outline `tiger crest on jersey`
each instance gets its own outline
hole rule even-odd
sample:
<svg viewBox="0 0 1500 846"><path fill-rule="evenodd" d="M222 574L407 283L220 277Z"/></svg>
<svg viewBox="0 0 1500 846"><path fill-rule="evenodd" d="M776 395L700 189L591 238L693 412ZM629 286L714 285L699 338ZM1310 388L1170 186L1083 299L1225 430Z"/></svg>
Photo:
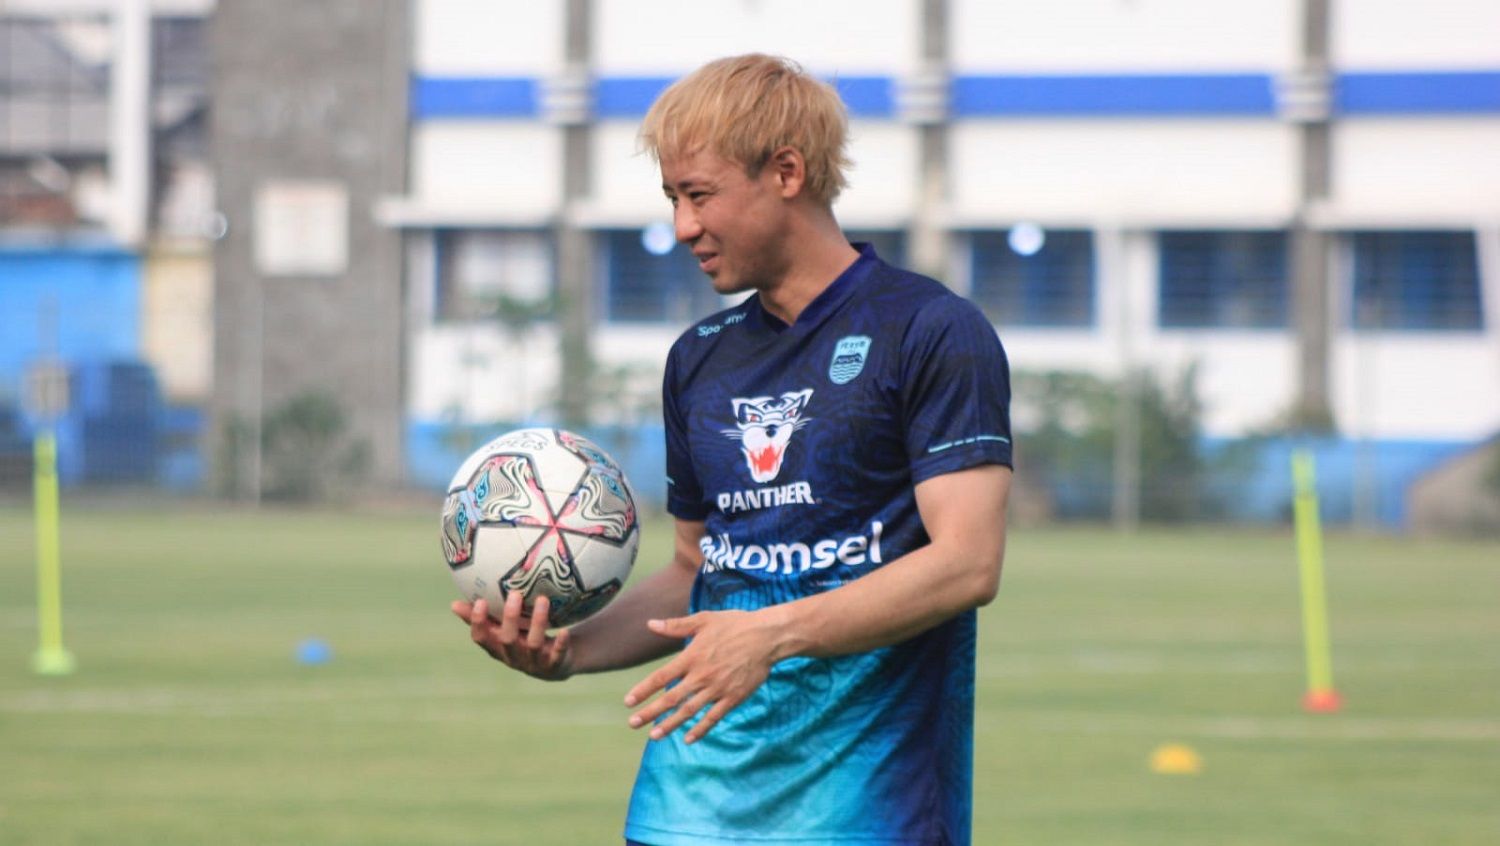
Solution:
<svg viewBox="0 0 1500 846"><path fill-rule="evenodd" d="M780 471L785 453L793 433L804 426L811 419L803 415L812 394L812 388L783 393L780 397L733 398L731 401L737 428L723 430L723 435L739 441L753 480L759 484L774 480Z"/></svg>

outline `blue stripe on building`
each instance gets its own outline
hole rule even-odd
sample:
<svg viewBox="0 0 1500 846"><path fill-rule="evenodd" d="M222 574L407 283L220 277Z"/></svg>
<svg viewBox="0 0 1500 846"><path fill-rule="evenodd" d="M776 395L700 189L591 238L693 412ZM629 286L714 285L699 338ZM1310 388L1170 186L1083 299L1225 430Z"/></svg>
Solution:
<svg viewBox="0 0 1500 846"><path fill-rule="evenodd" d="M602 118L636 118L644 115L655 100L675 79L669 77L618 77L597 79L594 90L594 104L595 114Z"/></svg>
<svg viewBox="0 0 1500 846"><path fill-rule="evenodd" d="M541 80L526 78L471 78L414 76L411 81L410 115L413 119L537 117L541 111ZM593 87L594 113L601 118L638 118L644 115L659 95L674 81L675 77L653 76L649 77L609 77L596 80ZM895 115L894 80L889 77L835 77L829 80L838 90L852 114L861 117L889 117Z"/></svg>
<svg viewBox="0 0 1500 846"><path fill-rule="evenodd" d="M1340 74L1337 78L1334 95L1335 112L1343 114L1451 114L1500 113L1500 71L1471 71L1467 72L1361 72Z"/></svg>
<svg viewBox="0 0 1500 846"><path fill-rule="evenodd" d="M675 79L671 77L610 77L597 80L594 88L595 112L601 118L637 118L643 116L656 99ZM894 81L891 77L873 76L831 78L827 80L837 89L852 115L862 117L889 117L895 115Z"/></svg>
<svg viewBox="0 0 1500 846"><path fill-rule="evenodd" d="M1278 112L1275 75L1270 73L1239 74L1033 75L961 75L951 82L951 112L958 117L1039 117L1219 116L1274 117ZM1500 114L1500 71L1459 72L1358 72L1338 74L1334 87L1334 111L1338 114ZM416 120L443 118L527 118L541 116L541 80L535 78L414 76L411 81L411 117ZM593 85L594 111L599 118L631 119L643 116L658 96L675 80L671 76L599 78ZM830 78L855 117L889 118L896 115L895 79L884 75Z"/></svg>
<svg viewBox="0 0 1500 846"><path fill-rule="evenodd" d="M889 77L840 77L827 80L834 85L852 115L858 117L892 117L896 113L894 93L895 80Z"/></svg>
<svg viewBox="0 0 1500 846"><path fill-rule="evenodd" d="M540 112L539 80L527 78L453 77L417 77L412 77L410 91L410 112L413 119L456 118L525 118L538 116Z"/></svg>
<svg viewBox="0 0 1500 846"><path fill-rule="evenodd" d="M1273 76L1269 74L1191 75L1054 75L958 76L952 83L952 113L964 117L1196 115L1273 116L1277 111Z"/></svg>

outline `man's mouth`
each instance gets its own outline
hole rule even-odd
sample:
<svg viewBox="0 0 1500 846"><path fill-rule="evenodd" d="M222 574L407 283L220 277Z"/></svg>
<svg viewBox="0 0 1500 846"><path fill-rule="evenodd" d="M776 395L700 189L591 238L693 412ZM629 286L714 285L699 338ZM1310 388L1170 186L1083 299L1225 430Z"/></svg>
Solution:
<svg viewBox="0 0 1500 846"><path fill-rule="evenodd" d="M719 257L717 253L694 253L695 257L698 259L700 270L707 274L712 274L718 269Z"/></svg>

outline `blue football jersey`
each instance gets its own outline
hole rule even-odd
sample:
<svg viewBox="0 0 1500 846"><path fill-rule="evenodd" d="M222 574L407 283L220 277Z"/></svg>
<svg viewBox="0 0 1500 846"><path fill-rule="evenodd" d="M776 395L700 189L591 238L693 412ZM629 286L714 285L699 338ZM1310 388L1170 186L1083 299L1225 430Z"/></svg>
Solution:
<svg viewBox="0 0 1500 846"><path fill-rule="evenodd" d="M1011 465L1008 364L994 328L975 306L932 280L891 267L862 245L859 258L788 326L764 310L756 296L689 329L670 350L664 380L669 512L682 519L705 522L704 563L692 589L691 610L756 609L837 588L929 543L916 504L913 485L935 476L986 463ZM680 742L684 731L647 745L630 805L625 836L655 846L727 843L966 844L970 839L975 620L971 610L905 642L870 652L830 658L792 658L775 664L765 684L691 747Z"/></svg>

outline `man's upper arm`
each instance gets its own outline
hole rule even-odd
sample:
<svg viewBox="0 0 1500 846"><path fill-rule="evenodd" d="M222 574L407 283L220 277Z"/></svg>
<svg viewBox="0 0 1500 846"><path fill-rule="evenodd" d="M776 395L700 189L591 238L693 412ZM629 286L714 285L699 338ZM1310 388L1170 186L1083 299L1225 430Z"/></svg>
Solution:
<svg viewBox="0 0 1500 846"><path fill-rule="evenodd" d="M958 471L935 476L918 483L915 488L918 510L933 546L973 565L977 593L982 603L992 599L998 587L1003 557L1006 526L1006 506L1012 478L1011 468L998 464L984 464Z"/></svg>
<svg viewBox="0 0 1500 846"><path fill-rule="evenodd" d="M676 518L674 522L674 547L672 557L672 564L694 575L701 568L703 557L700 542L705 533L705 522Z"/></svg>

